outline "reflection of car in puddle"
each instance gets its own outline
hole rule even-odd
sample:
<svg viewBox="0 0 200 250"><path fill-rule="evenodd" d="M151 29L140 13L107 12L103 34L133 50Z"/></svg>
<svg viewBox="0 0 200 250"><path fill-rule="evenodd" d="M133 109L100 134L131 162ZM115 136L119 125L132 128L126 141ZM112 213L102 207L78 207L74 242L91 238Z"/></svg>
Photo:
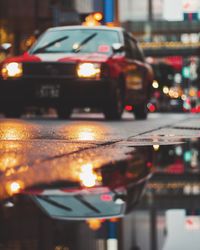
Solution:
<svg viewBox="0 0 200 250"><path fill-rule="evenodd" d="M50 184L46 183L43 183L39 185L25 188L19 191L23 194L16 196L15 201L22 196L31 197L33 202L52 218L61 219L81 220L89 218L103 218L120 217L132 210L141 197L145 185L150 176L149 170L146 157L140 151L136 151L133 158L128 162L121 162L111 166L105 166L96 170L92 169L90 165L85 166L85 170L80 175L80 179L79 183L74 183L67 181L59 181Z"/></svg>

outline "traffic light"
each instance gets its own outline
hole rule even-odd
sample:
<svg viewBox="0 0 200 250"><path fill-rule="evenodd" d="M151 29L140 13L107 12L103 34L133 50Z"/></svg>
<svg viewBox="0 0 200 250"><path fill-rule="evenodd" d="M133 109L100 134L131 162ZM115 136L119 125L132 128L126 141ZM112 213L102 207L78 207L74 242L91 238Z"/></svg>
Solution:
<svg viewBox="0 0 200 250"><path fill-rule="evenodd" d="M184 152L184 161L186 162L190 162L192 157L192 154L190 150L188 150Z"/></svg>
<svg viewBox="0 0 200 250"><path fill-rule="evenodd" d="M190 78L190 67L188 66L184 66L182 70L182 74L184 78Z"/></svg>

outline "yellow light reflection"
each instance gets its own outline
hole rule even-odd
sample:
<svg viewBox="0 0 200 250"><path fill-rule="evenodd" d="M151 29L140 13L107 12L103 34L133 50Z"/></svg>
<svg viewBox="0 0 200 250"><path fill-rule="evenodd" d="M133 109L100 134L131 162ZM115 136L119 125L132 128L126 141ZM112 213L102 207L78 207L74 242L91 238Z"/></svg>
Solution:
<svg viewBox="0 0 200 250"><path fill-rule="evenodd" d="M73 123L72 125L61 127L60 132L62 132L63 136L63 137L72 139L76 140L85 141L93 141L105 139L105 137L108 133L109 130L110 132L110 128L97 124L94 123L92 124L87 123L83 124L77 124Z"/></svg>
<svg viewBox="0 0 200 250"><path fill-rule="evenodd" d="M6 130L4 130L1 136L1 139L6 140L14 140L21 139L22 137L22 136L18 129L16 128L9 128Z"/></svg>
<svg viewBox="0 0 200 250"><path fill-rule="evenodd" d="M156 144L154 144L153 147L155 151L158 151L160 147L160 145Z"/></svg>
<svg viewBox="0 0 200 250"><path fill-rule="evenodd" d="M0 171L4 171L8 168L11 168L17 166L21 157L16 155L15 153L4 153L6 154L2 154L0 157Z"/></svg>
<svg viewBox="0 0 200 250"><path fill-rule="evenodd" d="M27 124L25 124L13 121L14 122L6 122L0 125L0 139L3 140L16 140L27 139L29 136L28 132L27 132L30 127L26 127ZM30 134L30 131L29 132Z"/></svg>
<svg viewBox="0 0 200 250"><path fill-rule="evenodd" d="M89 219L85 222L88 224L89 228L95 231L99 229L100 229L102 223L101 220L97 219Z"/></svg>
<svg viewBox="0 0 200 250"><path fill-rule="evenodd" d="M86 140L90 141L95 140L95 133L92 131L80 131L78 137L79 140Z"/></svg>
<svg viewBox="0 0 200 250"><path fill-rule="evenodd" d="M21 181L12 181L14 182L9 182L6 184L6 188L7 192L9 195L13 195L19 193L24 187L24 183Z"/></svg>
<svg viewBox="0 0 200 250"><path fill-rule="evenodd" d="M17 172L23 172L27 170L28 168L28 166L26 166L26 170L22 164L22 166L20 165L24 162L25 156L24 154L21 154L21 150L23 150L22 144L16 141L0 141L0 172L4 172L5 176L9 176L16 173Z"/></svg>
<svg viewBox="0 0 200 250"><path fill-rule="evenodd" d="M79 177L80 175L80 180L83 186L87 187L91 187L95 186L97 180L97 176L93 171L93 165L90 163L82 165L80 174Z"/></svg>

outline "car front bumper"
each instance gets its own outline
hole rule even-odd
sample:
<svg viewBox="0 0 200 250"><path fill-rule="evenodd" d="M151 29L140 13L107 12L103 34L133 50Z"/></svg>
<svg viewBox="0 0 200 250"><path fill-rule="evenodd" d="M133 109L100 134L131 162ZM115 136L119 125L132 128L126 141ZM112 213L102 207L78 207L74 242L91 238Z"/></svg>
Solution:
<svg viewBox="0 0 200 250"><path fill-rule="evenodd" d="M80 106L80 107L89 105L92 106L101 106L105 102L107 97L106 94L109 90L110 86L116 82L111 79L92 80L80 79L48 79L30 79L0 80L0 108L6 105L16 104L21 105L34 105L38 106L43 105L54 106L60 103L64 103L69 104L72 106Z"/></svg>

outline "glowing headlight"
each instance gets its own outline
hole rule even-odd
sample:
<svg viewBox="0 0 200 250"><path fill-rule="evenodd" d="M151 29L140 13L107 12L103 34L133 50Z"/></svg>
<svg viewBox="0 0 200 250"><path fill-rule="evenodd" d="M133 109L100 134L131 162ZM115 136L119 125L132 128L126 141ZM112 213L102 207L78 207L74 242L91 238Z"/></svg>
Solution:
<svg viewBox="0 0 200 250"><path fill-rule="evenodd" d="M101 68L100 70L101 66L99 63L80 63L77 68L77 73L78 77L83 78L99 78L100 76Z"/></svg>
<svg viewBox="0 0 200 250"><path fill-rule="evenodd" d="M17 77L21 77L23 73L23 71L22 64L20 63L14 62L10 62L12 63L8 63L4 65L3 64L2 71L2 75L4 79L11 77L11 78L14 77L12 78Z"/></svg>

